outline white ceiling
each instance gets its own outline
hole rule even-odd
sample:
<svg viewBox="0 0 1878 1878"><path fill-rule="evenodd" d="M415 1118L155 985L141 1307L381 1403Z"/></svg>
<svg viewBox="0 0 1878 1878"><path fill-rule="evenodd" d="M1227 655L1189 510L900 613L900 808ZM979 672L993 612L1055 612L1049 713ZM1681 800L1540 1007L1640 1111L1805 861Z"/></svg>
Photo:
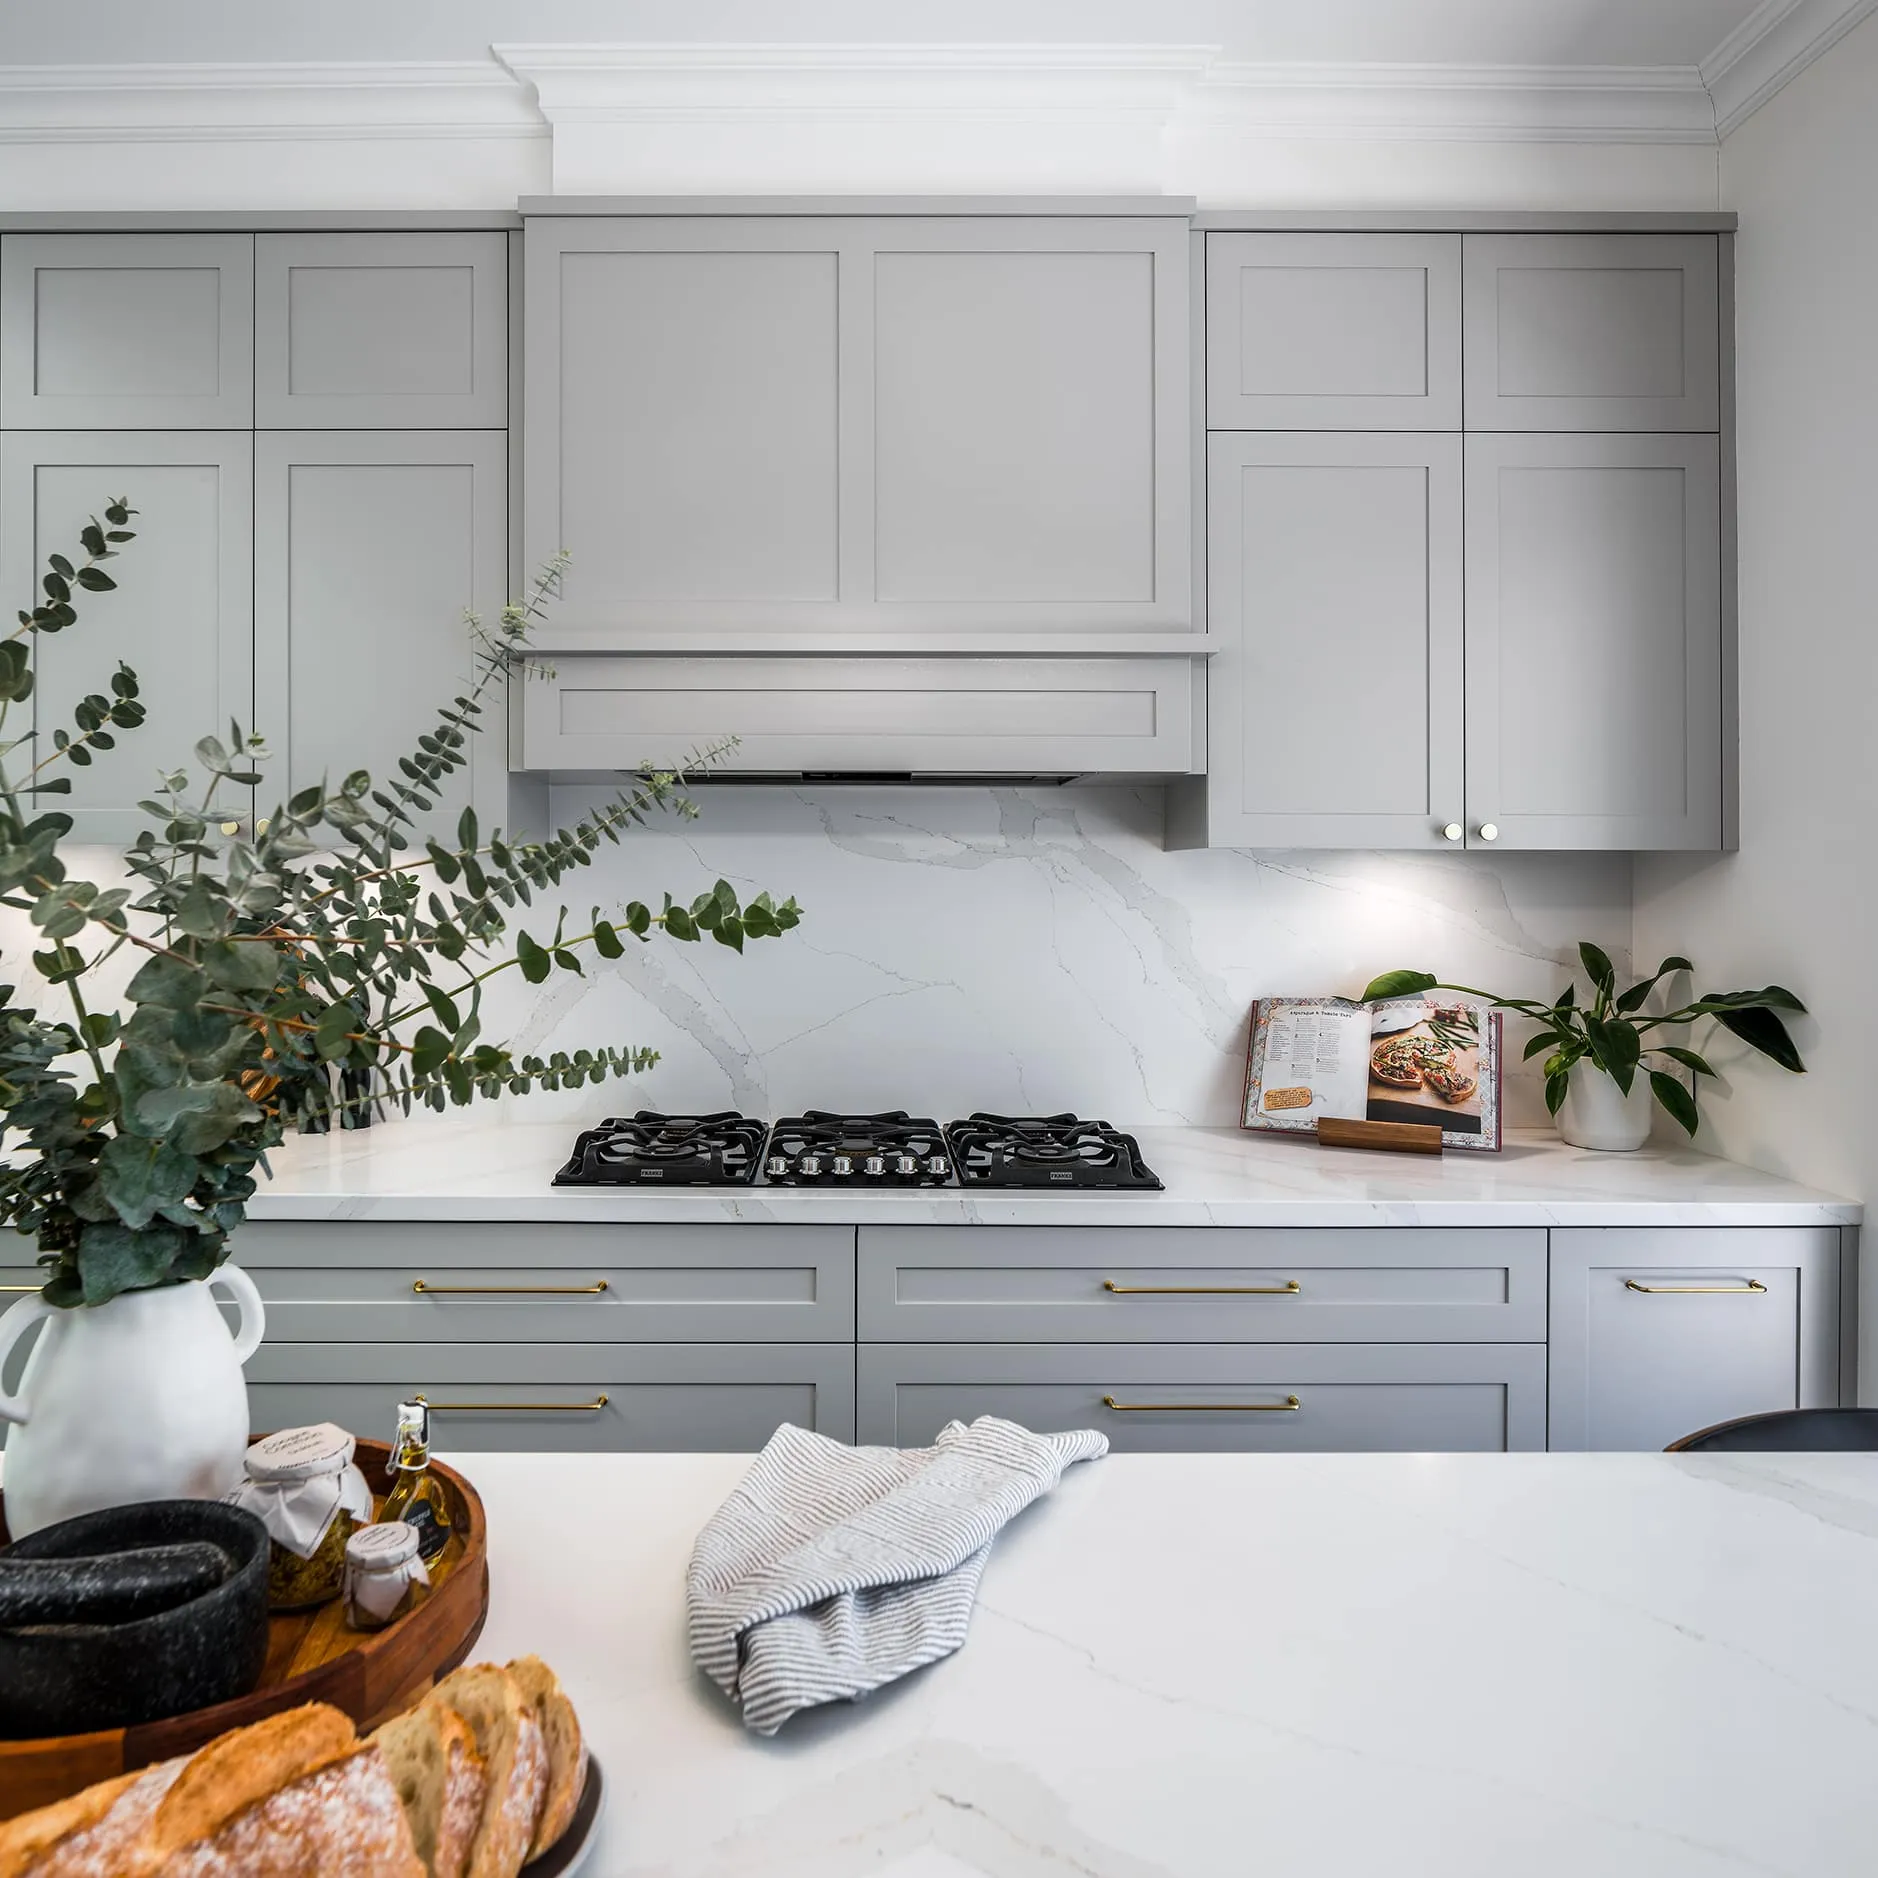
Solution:
<svg viewBox="0 0 1878 1878"><path fill-rule="evenodd" d="M0 11L0 64L312 60L445 60L483 57L492 41L960 42L1062 41L1209 44L1229 59L1265 62L1364 62L1557 66L1697 66L1708 60L1757 6L1757 0L308 0L6 0ZM1797 0L1758 0L1763 12L1789 9Z"/></svg>

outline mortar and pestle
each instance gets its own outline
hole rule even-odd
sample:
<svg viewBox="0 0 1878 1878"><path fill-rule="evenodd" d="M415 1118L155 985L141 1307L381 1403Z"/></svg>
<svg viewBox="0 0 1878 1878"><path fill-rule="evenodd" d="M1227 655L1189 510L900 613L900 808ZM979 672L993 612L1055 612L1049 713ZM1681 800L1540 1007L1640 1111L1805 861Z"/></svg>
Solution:
<svg viewBox="0 0 1878 1878"><path fill-rule="evenodd" d="M264 1665L268 1638L267 1581L269 1538L260 1520L241 1508L210 1501L151 1501L94 1512L47 1527L0 1550L0 1739L24 1739L140 1724L233 1699L256 1686Z"/></svg>

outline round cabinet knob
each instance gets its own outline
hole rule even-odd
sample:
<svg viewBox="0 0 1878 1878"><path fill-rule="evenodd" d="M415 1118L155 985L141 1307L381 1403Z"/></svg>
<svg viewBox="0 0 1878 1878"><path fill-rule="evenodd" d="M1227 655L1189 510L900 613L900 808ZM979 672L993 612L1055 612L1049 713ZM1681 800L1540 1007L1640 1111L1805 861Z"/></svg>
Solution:
<svg viewBox="0 0 1878 1878"><path fill-rule="evenodd" d="M1459 842L1463 839L1464 831L1461 823L1451 822L1442 827L1441 833L1448 842Z"/></svg>
<svg viewBox="0 0 1878 1878"><path fill-rule="evenodd" d="M1499 832L1497 825L1491 822L1485 822L1480 825L1478 831L1479 838L1484 841L1491 842L1497 839Z"/></svg>
<svg viewBox="0 0 1878 1878"><path fill-rule="evenodd" d="M221 823L221 832L226 836L232 837L238 835L242 829L239 821L230 819Z"/></svg>

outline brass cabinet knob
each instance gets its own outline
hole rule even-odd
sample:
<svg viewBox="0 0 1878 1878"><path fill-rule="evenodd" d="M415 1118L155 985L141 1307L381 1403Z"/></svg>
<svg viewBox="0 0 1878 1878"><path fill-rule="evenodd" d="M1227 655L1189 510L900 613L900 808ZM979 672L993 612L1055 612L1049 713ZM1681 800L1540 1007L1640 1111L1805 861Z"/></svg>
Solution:
<svg viewBox="0 0 1878 1878"><path fill-rule="evenodd" d="M1478 833L1480 840L1491 842L1497 839L1499 832L1497 825L1491 822L1484 822L1479 826Z"/></svg>
<svg viewBox="0 0 1878 1878"><path fill-rule="evenodd" d="M1465 834L1462 825L1456 822L1449 822L1441 830L1443 837L1450 842L1460 842Z"/></svg>

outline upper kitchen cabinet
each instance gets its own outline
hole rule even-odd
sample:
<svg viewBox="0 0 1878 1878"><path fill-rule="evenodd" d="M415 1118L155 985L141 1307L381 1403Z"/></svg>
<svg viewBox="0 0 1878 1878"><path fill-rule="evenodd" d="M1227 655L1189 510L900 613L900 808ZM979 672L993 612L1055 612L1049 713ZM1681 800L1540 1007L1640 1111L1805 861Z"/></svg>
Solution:
<svg viewBox="0 0 1878 1878"><path fill-rule="evenodd" d="M1461 838L1464 812L1461 438L1453 434L1216 434L1208 439L1208 621L1219 647L1209 665L1210 716L1206 839L1213 845L1247 847L1444 848Z"/></svg>
<svg viewBox="0 0 1878 1878"><path fill-rule="evenodd" d="M72 814L77 839L121 843L153 824L135 808L161 769L187 763L199 737L226 736L231 716L247 728L252 721L252 436L246 432L147 432L53 435L16 431L0 437L0 585L26 602L54 550L76 558L79 530L115 496L133 506L135 538L110 567L118 590L80 594L76 626L34 639L36 682L30 705L39 758L50 755L52 732L72 726L72 707L88 693L107 694L119 661L134 669L149 719L139 730L115 733L117 745L86 766L57 765L73 784L69 795L46 798L46 806ZM216 799L233 814L247 810L245 789Z"/></svg>
<svg viewBox="0 0 1878 1878"><path fill-rule="evenodd" d="M1380 233L1228 233L1207 236L1207 424L1210 429L1266 430L1451 431L1461 428L1461 238L1454 234Z"/></svg>
<svg viewBox="0 0 1878 1878"><path fill-rule="evenodd" d="M1497 234L1464 237L1465 422L1468 430L1703 432L1719 428L1719 347L1718 238L1711 234Z"/></svg>
<svg viewBox="0 0 1878 1878"><path fill-rule="evenodd" d="M19 429L154 430L246 428L253 420L253 237L245 234L23 234L0 240L0 426Z"/></svg>
<svg viewBox="0 0 1878 1878"><path fill-rule="evenodd" d="M462 614L469 607L493 623L505 595L507 551L507 438L489 431L391 432L265 432L256 438L256 719L276 755L264 793L268 804L322 779L334 789L351 769L366 767L382 785L398 785L398 759L415 754L419 736L434 731L439 710L465 688L472 671L472 647ZM504 701L490 700L481 735L470 738L471 764L425 830L452 831L473 790L494 821L507 819L491 781L506 785Z"/></svg>
<svg viewBox="0 0 1878 1878"><path fill-rule="evenodd" d="M563 548L573 557L556 628L631 650L731 629L794 633L868 632L918 651L924 634L1053 635L1071 652L1116 633L1183 632L1190 620L1188 241L1184 216L550 216L529 221L525 552L534 563Z"/></svg>
<svg viewBox="0 0 1878 1878"><path fill-rule="evenodd" d="M1468 842L1524 848L1649 850L1719 848L1722 836L1722 664L1719 448L1714 436L1481 435L1466 439L1465 585Z"/></svg>
<svg viewBox="0 0 1878 1878"><path fill-rule="evenodd" d="M507 238L500 233L376 232L260 235L255 242L255 423L262 428L405 429L502 428L507 422Z"/></svg>

